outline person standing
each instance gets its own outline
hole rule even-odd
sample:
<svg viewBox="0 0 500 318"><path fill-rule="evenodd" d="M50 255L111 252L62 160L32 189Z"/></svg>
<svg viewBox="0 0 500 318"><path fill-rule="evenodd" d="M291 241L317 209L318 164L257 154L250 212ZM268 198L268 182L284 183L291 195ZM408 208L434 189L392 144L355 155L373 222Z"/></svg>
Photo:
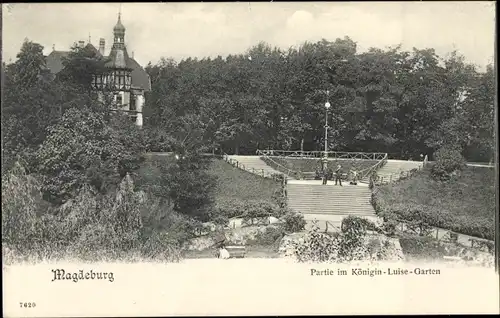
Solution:
<svg viewBox="0 0 500 318"><path fill-rule="evenodd" d="M356 169L354 167L351 172L352 172L352 180L350 184L353 185L357 185L357 178L358 178L357 174L358 174Z"/></svg>
<svg viewBox="0 0 500 318"><path fill-rule="evenodd" d="M321 184L325 185L327 184L328 176L328 171L327 169L323 169L323 173L322 177L323 183Z"/></svg>
<svg viewBox="0 0 500 318"><path fill-rule="evenodd" d="M338 165L335 171L335 184L336 186L338 181L339 183L339 185L342 186L342 179L341 181L342 174L341 165Z"/></svg>

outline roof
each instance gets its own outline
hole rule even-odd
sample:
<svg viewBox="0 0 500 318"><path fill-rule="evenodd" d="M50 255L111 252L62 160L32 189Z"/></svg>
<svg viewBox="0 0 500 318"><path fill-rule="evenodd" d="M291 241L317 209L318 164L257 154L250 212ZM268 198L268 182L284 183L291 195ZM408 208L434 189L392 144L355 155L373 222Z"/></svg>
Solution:
<svg viewBox="0 0 500 318"><path fill-rule="evenodd" d="M90 43L89 42L86 46L86 48L92 50L96 55L100 57L101 56L102 56L99 51L95 46Z"/></svg>
<svg viewBox="0 0 500 318"><path fill-rule="evenodd" d="M132 70L131 74L132 80L132 87L135 87L140 88L147 92L151 91L151 83L149 74L141 67L139 63L132 58L129 58L130 66Z"/></svg>
<svg viewBox="0 0 500 318"><path fill-rule="evenodd" d="M117 23L114 27L113 30L116 31L120 31L124 32L126 30L122 23L121 22L121 14L119 14Z"/></svg>
<svg viewBox="0 0 500 318"><path fill-rule="evenodd" d="M130 65L129 59L130 59L126 50L121 48L113 48L110 53L108 57L106 58L110 59L106 62L105 67L112 68L131 68Z"/></svg>
<svg viewBox="0 0 500 318"><path fill-rule="evenodd" d="M54 74L56 74L60 72L63 68L64 67L62 62L64 58L68 57L69 53L70 52L64 51L57 51L53 50L46 58L46 65L49 70Z"/></svg>
<svg viewBox="0 0 500 318"><path fill-rule="evenodd" d="M125 67L131 69L132 88L137 88L142 89L147 92L151 91L151 83L149 74L144 69L136 60L128 56L126 50L119 49L110 51L110 56L104 57L111 60L106 65L106 67L115 67L120 68ZM64 67L62 63L63 58L68 56L70 52L68 51L52 51L46 58L46 63L52 74L58 74ZM87 44L87 47L91 46L96 51L98 55L100 55L97 49L92 44ZM115 58L112 57L113 53Z"/></svg>

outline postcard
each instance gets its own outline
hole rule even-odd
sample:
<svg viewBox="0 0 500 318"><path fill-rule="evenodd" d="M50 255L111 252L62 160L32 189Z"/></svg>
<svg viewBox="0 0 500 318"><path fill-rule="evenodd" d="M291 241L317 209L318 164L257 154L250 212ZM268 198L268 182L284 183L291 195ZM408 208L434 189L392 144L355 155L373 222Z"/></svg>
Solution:
<svg viewBox="0 0 500 318"><path fill-rule="evenodd" d="M401 2L268 2L116 3L2 3L2 261L4 317L108 317L258 315L465 314L499 313L498 238L498 177L495 4L489 1Z"/></svg>

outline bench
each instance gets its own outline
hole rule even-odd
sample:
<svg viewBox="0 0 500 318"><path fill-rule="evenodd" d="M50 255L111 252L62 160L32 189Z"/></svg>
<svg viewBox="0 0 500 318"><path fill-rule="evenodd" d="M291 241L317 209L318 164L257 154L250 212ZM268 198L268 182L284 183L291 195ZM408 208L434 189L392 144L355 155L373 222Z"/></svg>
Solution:
<svg viewBox="0 0 500 318"><path fill-rule="evenodd" d="M246 254L246 247L244 246L227 246L225 247L228 252L230 256L230 258L244 258Z"/></svg>

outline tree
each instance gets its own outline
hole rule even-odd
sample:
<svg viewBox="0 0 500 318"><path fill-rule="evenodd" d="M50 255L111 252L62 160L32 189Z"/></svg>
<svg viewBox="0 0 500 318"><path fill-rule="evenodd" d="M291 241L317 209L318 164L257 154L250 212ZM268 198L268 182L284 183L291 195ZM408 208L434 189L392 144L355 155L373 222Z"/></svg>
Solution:
<svg viewBox="0 0 500 318"><path fill-rule="evenodd" d="M3 73L5 81L2 97L2 155L3 159L2 172L11 167L14 161L21 160L25 162L25 168L32 173L36 165L34 153L44 140L47 134L47 128L57 122L66 110L74 107L79 108L92 103L92 97L88 94L84 94L74 85L52 81L45 71L45 61L42 51L43 47L36 43L25 41L15 63L3 66Z"/></svg>
<svg viewBox="0 0 500 318"><path fill-rule="evenodd" d="M53 202L63 202L72 197L84 184L88 184L98 191L104 193L110 190L128 173L138 168L142 158L142 142L140 134L134 131L134 126L130 123L126 129L120 129L114 121L127 120L124 114L115 114L116 118L111 123L104 120L104 112L97 112L89 107L81 109L71 109L65 112L61 120L49 129L49 134L37 152L37 156L39 164L39 170L45 177L43 190L47 199Z"/></svg>
<svg viewBox="0 0 500 318"><path fill-rule="evenodd" d="M92 46L88 45L82 48L76 45L71 48L68 57L64 57L62 62L64 67L57 75L58 79L64 82L70 82L84 88L86 92L90 92L92 89L92 82L93 76L106 73L105 63L108 61Z"/></svg>
<svg viewBox="0 0 500 318"><path fill-rule="evenodd" d="M21 50L17 55L17 61L13 64L14 72L12 79L13 84L17 86L21 86L26 88L31 86L38 82L44 74L46 74L47 69L43 52L44 47L37 43L25 39L22 45Z"/></svg>

